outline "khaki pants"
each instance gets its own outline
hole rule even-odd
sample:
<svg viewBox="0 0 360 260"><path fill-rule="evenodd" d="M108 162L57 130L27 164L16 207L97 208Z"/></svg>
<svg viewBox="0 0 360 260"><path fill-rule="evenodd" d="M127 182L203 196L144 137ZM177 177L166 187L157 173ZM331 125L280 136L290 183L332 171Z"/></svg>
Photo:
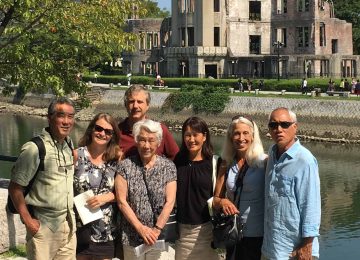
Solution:
<svg viewBox="0 0 360 260"><path fill-rule="evenodd" d="M218 260L219 256L215 250L211 248L212 236L212 224L209 222L201 225L197 225L179 224L180 239L176 241L175 250L175 260L193 259Z"/></svg>
<svg viewBox="0 0 360 260"><path fill-rule="evenodd" d="M64 221L56 232L52 232L45 224L41 224L38 232L33 236L28 232L26 236L27 243L26 246L27 256L29 260L48 260L52 259L57 260L75 260L76 254L76 244L77 242L75 233L70 234L70 229L67 221Z"/></svg>
<svg viewBox="0 0 360 260"><path fill-rule="evenodd" d="M153 249L142 255L138 257L137 258L134 251L134 247L126 245L123 245L124 259L125 260L174 260L174 257L175 253L173 248L167 243L166 244L166 248L168 248L164 251Z"/></svg>

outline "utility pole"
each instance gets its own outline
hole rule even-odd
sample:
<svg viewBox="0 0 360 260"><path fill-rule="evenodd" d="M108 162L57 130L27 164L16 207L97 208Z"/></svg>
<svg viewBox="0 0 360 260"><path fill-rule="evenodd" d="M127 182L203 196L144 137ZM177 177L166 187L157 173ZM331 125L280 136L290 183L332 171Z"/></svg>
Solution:
<svg viewBox="0 0 360 260"><path fill-rule="evenodd" d="M284 44L282 42L278 41L274 42L273 43L273 47L274 45L277 55L277 78L279 82L280 80L280 49Z"/></svg>

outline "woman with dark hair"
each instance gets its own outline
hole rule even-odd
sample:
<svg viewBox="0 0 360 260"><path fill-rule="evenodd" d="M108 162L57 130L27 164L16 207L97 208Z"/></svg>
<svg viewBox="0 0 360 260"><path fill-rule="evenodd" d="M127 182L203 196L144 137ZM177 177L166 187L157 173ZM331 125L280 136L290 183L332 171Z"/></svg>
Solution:
<svg viewBox="0 0 360 260"><path fill-rule="evenodd" d="M113 235L115 227L113 221L113 206L111 202L115 202L114 187L114 179L117 167L117 162L120 156L119 139L119 131L115 121L109 114L101 113L95 116L88 126L83 137L80 140L78 149L74 151L75 164L74 185L74 194L77 195L92 189L94 195L87 200L87 206L91 209L95 209L100 208L103 214L102 218L89 223L84 226L77 214L77 260L108 259L112 259L114 252L114 237Z"/></svg>
<svg viewBox="0 0 360 260"><path fill-rule="evenodd" d="M184 123L182 127L182 144L179 152L174 161L177 168L177 217L179 224L180 239L176 241L175 259L199 259L203 258L208 260L215 259L219 259L218 254L211 248L212 234L212 226L207 202L213 195L213 184L212 175L213 167L212 163L213 149L210 139L209 129L205 121L198 117L190 117Z"/></svg>

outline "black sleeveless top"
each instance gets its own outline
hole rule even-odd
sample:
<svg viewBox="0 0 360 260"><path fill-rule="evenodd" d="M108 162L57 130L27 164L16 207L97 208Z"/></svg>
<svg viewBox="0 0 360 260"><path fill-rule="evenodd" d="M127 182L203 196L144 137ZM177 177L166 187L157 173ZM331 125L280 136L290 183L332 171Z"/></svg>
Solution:
<svg viewBox="0 0 360 260"><path fill-rule="evenodd" d="M180 223L185 224L199 225L210 221L210 217L207 204L207 200L213 196L212 173L212 160L191 161L187 158L184 158L179 152L174 161L177 168L177 219Z"/></svg>

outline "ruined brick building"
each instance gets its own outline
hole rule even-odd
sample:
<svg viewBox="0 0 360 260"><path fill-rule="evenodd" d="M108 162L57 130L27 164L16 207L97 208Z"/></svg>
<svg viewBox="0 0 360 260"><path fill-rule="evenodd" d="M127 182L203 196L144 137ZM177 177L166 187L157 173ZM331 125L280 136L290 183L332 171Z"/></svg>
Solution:
<svg viewBox="0 0 360 260"><path fill-rule="evenodd" d="M327 0L172 0L172 17L164 19L128 19L128 30L137 34L139 38L135 52L124 54L124 69L135 74L152 75L158 72L163 76L218 77L285 78L322 77L356 77L360 68L360 57L353 54L352 31L352 24L342 20L335 18L332 1Z"/></svg>

